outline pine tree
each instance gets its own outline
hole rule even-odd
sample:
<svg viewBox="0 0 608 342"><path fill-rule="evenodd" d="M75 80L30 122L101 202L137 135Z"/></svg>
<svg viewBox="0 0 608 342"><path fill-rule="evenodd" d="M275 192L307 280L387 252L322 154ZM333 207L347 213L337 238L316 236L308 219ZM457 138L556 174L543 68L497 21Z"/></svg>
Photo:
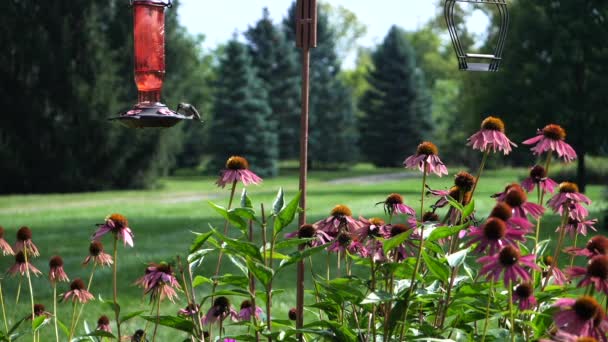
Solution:
<svg viewBox="0 0 608 342"><path fill-rule="evenodd" d="M267 94L261 81L257 76L250 57L245 46L237 41L235 37L227 44L219 66L213 110L213 119L211 123L211 141L212 157L208 166L210 170L216 171L224 168L226 160L232 155L239 155L247 158L253 171L264 177L277 175L278 138L276 122L271 119L271 110L268 104Z"/></svg>
<svg viewBox="0 0 608 342"><path fill-rule="evenodd" d="M382 43L372 55L373 67L368 76L370 87L363 96L360 106L365 114L361 121L361 149L367 159L377 166L384 167L399 166L407 155L412 154L422 139L429 135L430 126L429 122L431 114L430 99L425 87L422 71L416 68L414 51L407 40L403 31L396 26L392 26Z"/></svg>
<svg viewBox="0 0 608 342"><path fill-rule="evenodd" d="M295 51L287 40L284 34L270 19L268 9L264 8L262 17L254 27L250 27L245 33L248 43L248 49L259 78L261 79L268 94L268 99L272 112L272 119L278 123L280 159L296 159L299 154L300 86L298 76L298 70Z"/></svg>
<svg viewBox="0 0 608 342"><path fill-rule="evenodd" d="M318 14L317 39L317 47L311 50L310 90L309 145L309 151L310 165L335 166L346 165L357 160L358 155L357 146L358 131L353 98L350 90L338 76L340 72L340 61L336 53L335 40L335 34L330 27L327 15L320 10ZM290 8L287 17L283 20L283 25L287 38L295 40L295 30L296 6L294 2Z"/></svg>

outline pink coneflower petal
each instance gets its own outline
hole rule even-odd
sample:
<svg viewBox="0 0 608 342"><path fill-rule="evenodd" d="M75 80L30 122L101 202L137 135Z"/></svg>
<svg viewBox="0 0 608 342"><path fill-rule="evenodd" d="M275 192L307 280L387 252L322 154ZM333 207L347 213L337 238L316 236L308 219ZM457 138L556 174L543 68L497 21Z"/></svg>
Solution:
<svg viewBox="0 0 608 342"><path fill-rule="evenodd" d="M62 301L66 301L70 299L74 302L85 303L95 298L86 288L84 282L79 278L75 278L70 285L70 291L66 292L62 297Z"/></svg>
<svg viewBox="0 0 608 342"><path fill-rule="evenodd" d="M502 151L506 155L510 153L513 145L515 148L517 145L508 139L504 132L504 122L500 119L491 116L485 119L484 119L481 125L481 130L469 137L467 145L474 147L472 148L483 152L491 150L493 152Z"/></svg>
<svg viewBox="0 0 608 342"><path fill-rule="evenodd" d="M524 141L523 144L530 145L535 145L531 149L535 155L539 155L545 152L552 151L556 152L558 156L564 159L564 161L569 162L577 158L576 153L572 147L564 141L566 133L560 126L551 124L544 127L543 130L537 130L537 136Z"/></svg>
<svg viewBox="0 0 608 342"><path fill-rule="evenodd" d="M159 264L151 264L146 268L145 275L137 280L135 284L144 288L144 294L150 293L153 298L160 298L161 302L164 298L168 298L172 303L177 297L176 289L181 289L179 284L173 273L171 266L165 263L161 263Z"/></svg>
<svg viewBox="0 0 608 342"><path fill-rule="evenodd" d="M232 156L227 160L226 165L226 169L222 170L219 178L216 182L217 185L223 188L228 184L232 184L235 182L242 182L245 187L251 184L259 184L263 181L261 178L251 171L249 169L249 165L248 161L244 158L239 156Z"/></svg>

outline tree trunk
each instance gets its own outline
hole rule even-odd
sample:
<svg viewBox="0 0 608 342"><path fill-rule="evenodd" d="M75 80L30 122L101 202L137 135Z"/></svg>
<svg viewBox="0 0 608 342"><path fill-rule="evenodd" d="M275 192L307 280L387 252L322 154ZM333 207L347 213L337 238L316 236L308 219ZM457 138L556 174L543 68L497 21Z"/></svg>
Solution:
<svg viewBox="0 0 608 342"><path fill-rule="evenodd" d="M586 174L585 158L586 152L584 148L581 148L578 154L577 163L577 184L581 193L584 193L585 191L587 179Z"/></svg>

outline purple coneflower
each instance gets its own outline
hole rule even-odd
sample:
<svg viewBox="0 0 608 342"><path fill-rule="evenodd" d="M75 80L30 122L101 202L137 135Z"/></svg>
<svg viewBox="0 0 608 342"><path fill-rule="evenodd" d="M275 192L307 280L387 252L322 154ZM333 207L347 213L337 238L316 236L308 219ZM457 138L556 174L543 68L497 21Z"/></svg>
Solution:
<svg viewBox="0 0 608 342"><path fill-rule="evenodd" d="M108 317L104 315L100 316L97 322L97 325L96 330L100 331L104 331L110 333L111 333L110 321Z"/></svg>
<svg viewBox="0 0 608 342"><path fill-rule="evenodd" d="M411 241L415 240L419 240L420 236L414 231L409 237L409 238L399 245L396 249L396 260L399 261L406 259L408 257L417 255L416 251L418 246ZM404 224L393 224L383 226L383 234L385 239L389 239L411 230L415 228L413 228Z"/></svg>
<svg viewBox="0 0 608 342"><path fill-rule="evenodd" d="M45 310L45 306L42 304L37 303L35 304L34 305L34 317L44 316L47 317L47 318L52 316L53 315L49 312ZM26 317L27 320L31 320L33 315L29 314Z"/></svg>
<svg viewBox="0 0 608 342"><path fill-rule="evenodd" d="M15 245L14 252L27 251L28 257L37 257L40 255L38 250L32 240L32 232L30 228L24 226L19 229L16 234L17 240Z"/></svg>
<svg viewBox="0 0 608 342"><path fill-rule="evenodd" d="M111 232L124 241L124 246L128 245L132 247L134 246L133 239L134 235L128 225L127 217L116 213L106 217L104 224L99 225L99 227L92 237L92 240L98 241L101 237L107 233Z"/></svg>
<svg viewBox="0 0 608 342"><path fill-rule="evenodd" d="M297 317L297 309L295 308L291 308L288 313L288 318L293 321L296 321Z"/></svg>
<svg viewBox="0 0 608 342"><path fill-rule="evenodd" d="M519 310L527 310L533 308L537 303L536 299L534 296L534 289L531 283L526 282L520 284L514 289L513 294L513 301L518 304Z"/></svg>
<svg viewBox="0 0 608 342"><path fill-rule="evenodd" d="M577 158L576 153L572 147L564 141L566 134L565 130L561 126L553 124L549 124L541 130L537 130L537 136L524 141L523 144L529 145L536 144L535 146L531 148L535 155L539 155L547 151L555 151L564 161L569 162Z"/></svg>
<svg viewBox="0 0 608 342"><path fill-rule="evenodd" d="M397 193L393 193L388 196L384 202L378 202L383 203L384 209L388 215L399 214L415 215L415 210L412 208L404 204L403 197Z"/></svg>
<svg viewBox="0 0 608 342"><path fill-rule="evenodd" d="M49 279L52 285L58 282L69 282L69 278L65 272L63 266L64 265L63 260L60 256L53 256L49 262L50 271L49 272Z"/></svg>
<svg viewBox="0 0 608 342"><path fill-rule="evenodd" d="M14 255L14 252L10 245L11 244L8 244L4 238L5 231L3 227L0 226L0 249L2 252L2 253L4 256L9 255Z"/></svg>
<svg viewBox="0 0 608 342"><path fill-rule="evenodd" d="M447 176L448 172L446 167L438 156L438 149L432 142L423 142L417 146L416 154L406 158L403 164L407 168L417 168L421 171L427 173L434 173L440 177L444 174ZM426 171L424 168L426 164Z"/></svg>
<svg viewBox="0 0 608 342"><path fill-rule="evenodd" d="M497 202L490 214L489 217L494 217L499 218L507 223L511 227L523 230L527 233L529 233L534 225L527 220L527 218L515 216L513 216L513 209L509 205L504 202Z"/></svg>
<svg viewBox="0 0 608 342"><path fill-rule="evenodd" d="M608 238L603 236L599 235L593 237L589 239L585 247L583 248L567 248L566 250L568 253L580 256L585 256L589 258L598 255L608 255Z"/></svg>
<svg viewBox="0 0 608 342"><path fill-rule="evenodd" d="M112 257L108 254L104 252L103 244L98 241L94 241L90 243L89 250L89 255L85 259L82 264L85 265L92 261L95 265L100 266L109 266L113 264Z"/></svg>
<svg viewBox="0 0 608 342"><path fill-rule="evenodd" d="M442 208L449 204L447 197L451 197L461 204L464 205L470 203L472 196L472 192L468 191L464 192L457 186L453 186L448 190L436 190L430 189L427 185L428 192L426 193L434 196L441 197L435 204L431 206L434 209ZM459 200L462 195L462 201Z"/></svg>
<svg viewBox="0 0 608 342"><path fill-rule="evenodd" d="M544 265L545 263L546 268L542 275L546 278L547 277L552 277L554 285L565 285L568 281L564 273L555 264L554 260L552 256L545 256L543 259Z"/></svg>
<svg viewBox="0 0 608 342"><path fill-rule="evenodd" d="M588 220L580 221L569 217L567 223L564 227L565 231L570 234L570 238L574 238L576 234L580 234L586 236L589 229L595 231L597 230L592 226L597 223L597 219ZM555 230L559 232L559 227Z"/></svg>
<svg viewBox="0 0 608 342"><path fill-rule="evenodd" d="M66 292L63 296L62 300L65 301L71 298L73 302L77 301L80 303L85 303L91 300L95 297L87 290L84 282L80 278L76 278L71 282L70 287L70 291Z"/></svg>
<svg viewBox="0 0 608 342"><path fill-rule="evenodd" d="M528 214L537 219L543 215L545 209L543 206L527 201L527 196L525 192L522 187L514 183L509 188L506 192L504 198L504 202L510 206L513 210L513 216L517 217L526 218Z"/></svg>
<svg viewBox="0 0 608 342"><path fill-rule="evenodd" d="M583 336L583 337L571 334L568 333L560 330L558 330L552 338L553 339L540 339L539 342L600 342L595 338L587 336Z"/></svg>
<svg viewBox="0 0 608 342"><path fill-rule="evenodd" d="M385 221L383 219L375 217L368 219L366 219L360 216L359 219L360 226L354 233L355 237L360 241L364 241L368 238L376 238L382 236L382 228L385 224Z"/></svg>
<svg viewBox="0 0 608 342"><path fill-rule="evenodd" d="M513 228L507 225L507 223L501 219L496 217L489 217L481 227L471 227L468 234L473 239L469 241L469 245L479 243L473 252L482 253L488 249L489 249L489 254L493 255L505 245L516 245L518 241L524 242L526 231Z"/></svg>
<svg viewBox="0 0 608 342"><path fill-rule="evenodd" d="M179 316L188 317L192 317L196 315L197 315L200 310L200 305L196 304L189 304L184 308L179 310L177 313Z"/></svg>
<svg viewBox="0 0 608 342"><path fill-rule="evenodd" d="M171 266L164 262L159 263L161 264L155 264L153 263L148 266L145 271L145 275L137 280L135 284L143 288L145 294L151 293L151 298L158 298L162 301L164 298L168 298L172 303L177 298L177 294L175 290L179 290L180 286L173 273Z"/></svg>
<svg viewBox="0 0 608 342"><path fill-rule="evenodd" d="M604 255L598 255L591 258L588 263L586 268L577 266L569 268L566 272L571 278L582 277L584 278L576 285L579 287L586 287L592 283L597 291L601 291L608 295L608 256Z"/></svg>
<svg viewBox="0 0 608 342"><path fill-rule="evenodd" d="M582 296L577 299L567 298L557 300L555 304L560 310L554 316L554 321L557 327L567 333L582 336L589 336L597 339L601 338L604 342L608 325L604 311L599 303L592 296Z"/></svg>
<svg viewBox="0 0 608 342"><path fill-rule="evenodd" d="M508 139L504 132L505 130L504 123L501 119L490 116L482 121L481 130L469 137L467 145L472 146L472 148L484 152L491 149L492 152L501 151L506 155L510 153L512 149L511 146L517 147L517 145Z"/></svg>
<svg viewBox="0 0 608 342"><path fill-rule="evenodd" d="M248 161L244 158L239 156L231 156L226 163L226 169L222 170L220 177L216 182L217 185L223 188L228 184L240 181L246 186L250 184L258 184L262 182L261 178L251 171L249 169L249 165Z"/></svg>
<svg viewBox="0 0 608 342"><path fill-rule="evenodd" d="M485 275L487 279L498 281L502 272L504 271L504 282L505 286L515 283L520 279L525 282L529 281L530 279L528 272L526 272L522 266L526 266L539 271L539 267L534 263L535 255L521 256L520 252L515 246L507 245L500 250L500 252L494 255L481 257L477 261L483 265L480 271L480 275Z"/></svg>
<svg viewBox="0 0 608 342"><path fill-rule="evenodd" d="M553 193L555 188L558 184L551 179L547 177L547 172L543 166L536 165L530 169L529 177L522 181L521 186L528 192L532 192L537 184L543 193Z"/></svg>
<svg viewBox="0 0 608 342"><path fill-rule="evenodd" d="M352 212L349 207L342 205L336 205L332 210L329 217L325 219L319 221L315 223L317 229L326 233L333 238L337 237L340 231L345 230L349 232L355 232L360 227L360 223L352 217Z"/></svg>
<svg viewBox="0 0 608 342"><path fill-rule="evenodd" d="M564 209L568 209L569 217L580 221L584 221L588 214L588 210L580 204L583 203L590 205L591 201L588 197L580 193L577 184L570 182L563 182L559 184L559 191L547 203L554 211L563 216Z"/></svg>
<svg viewBox="0 0 608 342"><path fill-rule="evenodd" d="M37 276L43 273L39 270L29 262L27 262L24 253L20 250L15 256L15 264L6 272L14 276L19 273L22 276L28 271Z"/></svg>
<svg viewBox="0 0 608 342"><path fill-rule="evenodd" d="M231 307L230 302L226 297L220 296L215 299L212 306L205 315L202 319L202 324L205 325L213 324L217 322L222 321L228 317L230 317L234 320L237 316L237 312Z"/></svg>
<svg viewBox="0 0 608 342"><path fill-rule="evenodd" d="M313 247L323 245L333 240L333 237L324 232L320 230L315 228L314 225L308 224L304 224L297 230L291 233L285 234L285 238L293 238L308 239L312 238L313 240L309 241L306 245Z"/></svg>
<svg viewBox="0 0 608 342"><path fill-rule="evenodd" d="M358 255L362 257L366 257L369 256L369 252L366 247L357 240L353 238L351 234L343 230L333 241L333 243L326 249L330 252L335 252L339 253L341 252L348 251L349 253Z"/></svg>
<svg viewBox="0 0 608 342"><path fill-rule="evenodd" d="M239 321L250 321L253 316L255 315L256 320L260 320L263 314L263 310L258 306L256 306L254 310L251 300L245 300L241 303L240 310L236 316Z"/></svg>

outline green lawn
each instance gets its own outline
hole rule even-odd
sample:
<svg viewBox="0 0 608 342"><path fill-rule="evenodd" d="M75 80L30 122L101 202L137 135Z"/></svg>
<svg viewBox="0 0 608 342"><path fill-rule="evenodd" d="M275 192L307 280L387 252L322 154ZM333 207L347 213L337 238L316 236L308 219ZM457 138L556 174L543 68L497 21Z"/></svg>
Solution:
<svg viewBox="0 0 608 342"><path fill-rule="evenodd" d="M207 204L209 200L221 205L227 205L229 190L217 188L214 184L215 178L207 177L184 176L163 179L158 189L142 191L115 191L69 194L0 196L0 225L6 228L6 239L12 243L17 229L24 225L31 227L34 233L33 239L43 255L32 263L43 272L48 272L48 260L53 255L62 255L69 276L87 278L91 269L79 266L88 252L89 238L94 231L96 223L101 223L106 215L116 212L126 215L135 234L135 249L119 249L120 302L126 312L149 309L148 299L142 297L142 291L131 284L143 274L146 263L171 259L178 254L185 255L193 236L190 231L206 231L209 224L219 226L221 222ZM419 210L420 204L421 178L419 173L395 169L378 170L362 165L349 171L316 171L310 173L307 216L311 222L326 216L336 203L348 205L356 216L362 215L366 217L383 215L382 206L374 203L381 202L388 193L397 192L403 194L407 204ZM488 196L501 190L510 182L520 180L527 172L516 169L504 169L499 171L489 171L482 178L476 196L478 218L486 216L495 201ZM281 185L290 199L298 189L297 173L292 170L277 178L265 181L262 186L250 186L248 192L257 207L261 201L269 208L277 190ZM20 303L14 306L18 280L9 278L2 282L5 297L12 320L26 315L29 308L29 296L26 286L22 288ZM277 280L275 288L286 288L275 299L273 308L277 317L284 318L288 309L295 305L294 273ZM111 299L111 273L108 268L96 273L92 293L107 299ZM48 310L52 309L51 290L45 277L33 279L36 301L45 304ZM600 211L606 209L607 202L600 200L602 187L590 186L587 193L595 202L590 208L593 217L600 217ZM86 306L83 316L93 327L98 316L104 313L110 316L109 308L94 302ZM428 182L432 188L448 188L452 182L452 176L440 178L431 175ZM196 273L211 277L216 264L212 255ZM551 235L557 224L557 218L549 215L543 230L543 235ZM128 333L145 325L142 319L133 319L126 324L124 331ZM60 303L60 319L69 323L71 309L69 304ZM160 341L178 341L172 331L160 328ZM183 302L175 305L163 304L163 312L173 315ZM13 258L5 257L0 260L0 269L8 269L13 262ZM47 327L42 341L51 341L52 328ZM367 176L376 175L373 180L357 178L349 180L343 178ZM110 253L110 238L102 240ZM227 263L224 271L237 272ZM207 292L210 288L203 286L198 291ZM62 292L68 287L63 284L58 292ZM426 199L426 204L432 203L434 199Z"/></svg>

